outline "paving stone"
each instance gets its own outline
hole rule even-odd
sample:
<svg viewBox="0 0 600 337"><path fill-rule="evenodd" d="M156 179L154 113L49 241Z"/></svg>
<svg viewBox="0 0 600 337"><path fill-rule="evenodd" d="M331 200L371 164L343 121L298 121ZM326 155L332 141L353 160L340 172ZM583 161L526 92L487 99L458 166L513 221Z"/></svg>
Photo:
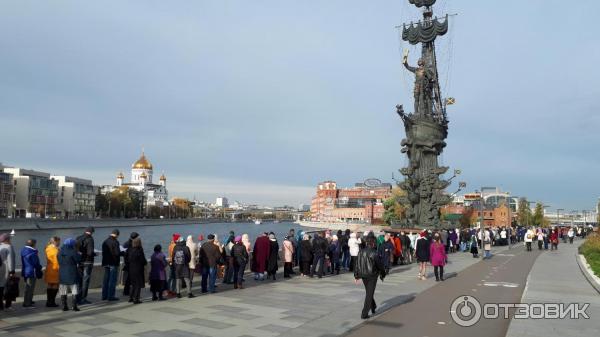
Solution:
<svg viewBox="0 0 600 337"><path fill-rule="evenodd" d="M208 306L208 308L209 308L217 310L224 311L239 312L247 310L247 308L239 307L224 305L214 305L212 306Z"/></svg>
<svg viewBox="0 0 600 337"><path fill-rule="evenodd" d="M231 324L229 324L213 320L209 320L200 318L193 318L187 320L181 321L181 322L193 325L195 325L207 327L215 329L223 329L227 328L231 326Z"/></svg>
<svg viewBox="0 0 600 337"><path fill-rule="evenodd" d="M180 316L196 314L196 312L174 307L157 307L159 308L155 308L151 309L151 310Z"/></svg>
<svg viewBox="0 0 600 337"><path fill-rule="evenodd" d="M257 319L263 317L251 314L242 313L236 312L219 312L220 315L226 317L238 319L243 320L252 320Z"/></svg>
<svg viewBox="0 0 600 337"><path fill-rule="evenodd" d="M257 328L257 329L261 330L270 331L268 332L282 333L290 329L289 327L281 326L282 325L268 324L270 325L266 325L258 327Z"/></svg>
<svg viewBox="0 0 600 337"><path fill-rule="evenodd" d="M101 328L95 328L87 330L81 331L77 333L93 337L97 337L107 335L114 333L118 332L117 331Z"/></svg>

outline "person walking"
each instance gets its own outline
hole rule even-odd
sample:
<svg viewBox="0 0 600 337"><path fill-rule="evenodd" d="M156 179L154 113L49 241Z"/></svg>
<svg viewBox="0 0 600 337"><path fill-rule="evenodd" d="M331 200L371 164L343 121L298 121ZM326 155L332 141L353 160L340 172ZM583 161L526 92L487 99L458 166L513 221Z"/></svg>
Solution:
<svg viewBox="0 0 600 337"><path fill-rule="evenodd" d="M184 237L179 237L173 250L173 258L172 265L174 266L176 282L176 294L177 298L181 298L183 296L181 294L182 282L185 282L188 290L188 297L191 298L195 297L192 292L191 272L190 271L189 264L191 260L191 253L183 238Z"/></svg>
<svg viewBox="0 0 600 337"><path fill-rule="evenodd" d="M476 235L471 235L470 248L470 253L472 254L473 258L478 258L478 246L477 239Z"/></svg>
<svg viewBox="0 0 600 337"><path fill-rule="evenodd" d="M221 257L221 252L218 246L214 244L215 237L214 234L209 234L207 237L208 241L201 246L200 255L200 263L202 267L202 278L201 283L202 293L206 293L207 291L211 293L215 293L215 286L217 274L218 262Z"/></svg>
<svg viewBox="0 0 600 337"><path fill-rule="evenodd" d="M59 272L59 293L61 297L61 302L63 307L62 311L68 311L69 309L67 301L69 290L71 291L72 299L72 311L79 311L77 304L77 294L79 293L78 280L80 278L79 271L79 265L81 261L81 256L76 249L76 240L69 238L64 241L64 243L61 248L58 256Z"/></svg>
<svg viewBox="0 0 600 337"><path fill-rule="evenodd" d="M157 300L164 301L163 292L166 287L166 268L168 264L166 256L162 251L162 247L160 244L156 244L153 250L154 251L150 261L150 271L149 275L150 289L152 293L152 302Z"/></svg>
<svg viewBox="0 0 600 337"><path fill-rule="evenodd" d="M350 259L350 255L348 241L350 237L350 230L346 229L341 236L339 235L338 235L340 247L341 249L341 267L346 271L350 270L349 269Z"/></svg>
<svg viewBox="0 0 600 337"><path fill-rule="evenodd" d="M249 259L249 255L246 247L242 241L242 236L237 236L234 240L234 245L231 250L233 258L234 268L234 289L243 289L243 277L245 269Z"/></svg>
<svg viewBox="0 0 600 337"><path fill-rule="evenodd" d="M83 234L76 239L78 248L81 255L81 261L79 267L81 276L78 280L78 289L79 291L77 297L78 304L83 305L92 303L87 299L94 263L94 259L96 255L94 247L94 242L93 233L95 232L94 227L91 226L86 228Z"/></svg>
<svg viewBox="0 0 600 337"><path fill-rule="evenodd" d="M267 279L270 279L272 277L273 280L276 280L276 273L278 269L278 262L280 258L279 255L279 246L275 236L273 232L269 233L270 248L269 257L267 265Z"/></svg>
<svg viewBox="0 0 600 337"><path fill-rule="evenodd" d="M575 233L572 227L568 230L567 234L569 241L570 244L573 244L574 235Z"/></svg>
<svg viewBox="0 0 600 337"><path fill-rule="evenodd" d="M554 228L551 233L550 236L551 250L558 250L559 238L558 228Z"/></svg>
<svg viewBox="0 0 600 337"><path fill-rule="evenodd" d="M491 249L492 243L490 233L487 229L484 233L483 245L484 255L484 259L488 259L491 258Z"/></svg>
<svg viewBox="0 0 600 337"><path fill-rule="evenodd" d="M317 232L313 240L312 247L313 261L310 276L312 278L317 270L318 267L318 278L322 278L324 274L324 267L325 255L327 251L327 243L326 239L322 237L320 233Z"/></svg>
<svg viewBox="0 0 600 337"><path fill-rule="evenodd" d="M544 238L545 236L541 228L538 229L537 238L538 250L543 250Z"/></svg>
<svg viewBox="0 0 600 337"><path fill-rule="evenodd" d="M42 267L39 260L38 250L35 247L36 243L36 239L29 239L21 251L22 272L22 276L24 279L25 286L23 307L28 308L34 308L33 296L37 279L41 279L43 276Z"/></svg>
<svg viewBox="0 0 600 337"><path fill-rule="evenodd" d="M532 251L532 243L534 236L534 234L531 228L528 228L524 236L524 241L526 246L526 250L528 251Z"/></svg>
<svg viewBox="0 0 600 337"><path fill-rule="evenodd" d="M400 234L397 233L392 236L391 242L392 242L394 246L393 257L393 265L395 266L399 264L399 260L401 264L402 262L403 257L402 253L403 249L402 245L402 241L400 237Z"/></svg>
<svg viewBox="0 0 600 337"><path fill-rule="evenodd" d="M291 240L290 235L286 236L283 242L284 268L284 278L290 278L292 273L293 273L293 260L295 249L293 242Z"/></svg>
<svg viewBox="0 0 600 337"><path fill-rule="evenodd" d="M120 300L116 296L116 288L119 270L121 256L123 255L118 239L120 233L118 229L114 229L106 240L102 243L102 265L104 269L104 274L102 286L102 300L115 301Z"/></svg>
<svg viewBox="0 0 600 337"><path fill-rule="evenodd" d="M429 248L430 243L426 236L426 232L424 231L420 233L420 237L416 239L416 244L415 253L417 261L419 264L419 272L418 279L422 280L426 280L427 274L426 270L427 268L427 264L430 259L430 246Z"/></svg>
<svg viewBox="0 0 600 337"><path fill-rule="evenodd" d="M11 238L9 234L5 233L0 235L0 310L12 310L11 305L16 298L9 290L8 287L11 279L15 279L15 259L16 255L13 247L11 243Z"/></svg>
<svg viewBox="0 0 600 337"><path fill-rule="evenodd" d="M254 279L263 281L265 277L265 272L267 269L267 263L269 259L270 251L270 241L267 233L264 233L256 239L253 251L252 258L252 270L255 272Z"/></svg>
<svg viewBox="0 0 600 337"><path fill-rule="evenodd" d="M379 255L376 250L376 241L374 236L368 236L365 240L365 248L361 250L358 254L354 268L354 277L357 284L361 279L365 288L365 298L361 315L361 319L365 319L369 318L369 311L374 314L377 307L376 303L374 299L374 294L378 277L383 281L386 275L384 266Z"/></svg>
<svg viewBox="0 0 600 337"><path fill-rule="evenodd" d="M58 304L56 302L56 297L58 293L59 283L59 271L58 256L60 244L60 238L55 236L50 239L48 244L45 249L46 261L46 268L44 276L45 281L47 285L47 296L46 307L58 307Z"/></svg>
<svg viewBox="0 0 600 337"><path fill-rule="evenodd" d="M138 236L131 241L131 245L127 255L129 267L129 278L131 287L130 292L130 297L129 302L136 304L141 303L140 297L141 291L145 286L145 267L147 264L142 244L141 238Z"/></svg>
<svg viewBox="0 0 600 337"><path fill-rule="evenodd" d="M430 246L430 253L431 263L434 268L434 273L437 281L444 281L444 267L446 263L447 259L446 251L444 245L440 241L440 237L438 233L436 233L433 238L433 242Z"/></svg>

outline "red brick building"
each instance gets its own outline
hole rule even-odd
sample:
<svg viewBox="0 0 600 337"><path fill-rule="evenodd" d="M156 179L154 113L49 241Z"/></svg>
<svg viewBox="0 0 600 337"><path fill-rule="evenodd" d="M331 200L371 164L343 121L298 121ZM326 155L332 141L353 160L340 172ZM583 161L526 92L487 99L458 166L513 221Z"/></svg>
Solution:
<svg viewBox="0 0 600 337"><path fill-rule="evenodd" d="M391 196L392 185L388 183L382 183L378 180L374 179L370 179L364 183L357 183L354 187L348 188L338 188L336 182L332 181L326 181L318 184L316 195L312 200L311 205L311 220L323 222L350 222L381 223L384 211L383 202Z"/></svg>

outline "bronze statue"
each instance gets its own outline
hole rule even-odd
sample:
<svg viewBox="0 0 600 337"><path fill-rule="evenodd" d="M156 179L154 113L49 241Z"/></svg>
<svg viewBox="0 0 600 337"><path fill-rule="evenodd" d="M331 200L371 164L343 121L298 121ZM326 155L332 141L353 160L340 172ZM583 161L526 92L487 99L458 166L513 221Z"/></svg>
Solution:
<svg viewBox="0 0 600 337"><path fill-rule="evenodd" d="M432 113L433 87L436 81L435 72L428 66L423 58L420 58L417 63L418 67L413 67L408 64L408 49L405 49L403 57L403 64L405 68L415 74L414 97L414 114L431 115Z"/></svg>

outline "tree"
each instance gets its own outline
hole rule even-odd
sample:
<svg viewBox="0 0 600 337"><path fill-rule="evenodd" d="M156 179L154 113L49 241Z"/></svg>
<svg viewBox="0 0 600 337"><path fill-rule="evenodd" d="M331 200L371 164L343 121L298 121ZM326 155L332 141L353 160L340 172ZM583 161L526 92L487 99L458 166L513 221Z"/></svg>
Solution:
<svg viewBox="0 0 600 337"><path fill-rule="evenodd" d="M393 187L391 196L383 202L384 208L383 221L389 225L399 224L405 217L405 207L400 203L400 198L405 195L405 191L404 191L398 187Z"/></svg>
<svg viewBox="0 0 600 337"><path fill-rule="evenodd" d="M518 208L517 219L520 225L527 226L527 227L531 226L533 218L529 204L528 200L525 198L520 198L518 202Z"/></svg>
<svg viewBox="0 0 600 337"><path fill-rule="evenodd" d="M536 226L543 226L544 224L544 217L543 206L540 202L536 203L536 204L533 216L533 224Z"/></svg>

